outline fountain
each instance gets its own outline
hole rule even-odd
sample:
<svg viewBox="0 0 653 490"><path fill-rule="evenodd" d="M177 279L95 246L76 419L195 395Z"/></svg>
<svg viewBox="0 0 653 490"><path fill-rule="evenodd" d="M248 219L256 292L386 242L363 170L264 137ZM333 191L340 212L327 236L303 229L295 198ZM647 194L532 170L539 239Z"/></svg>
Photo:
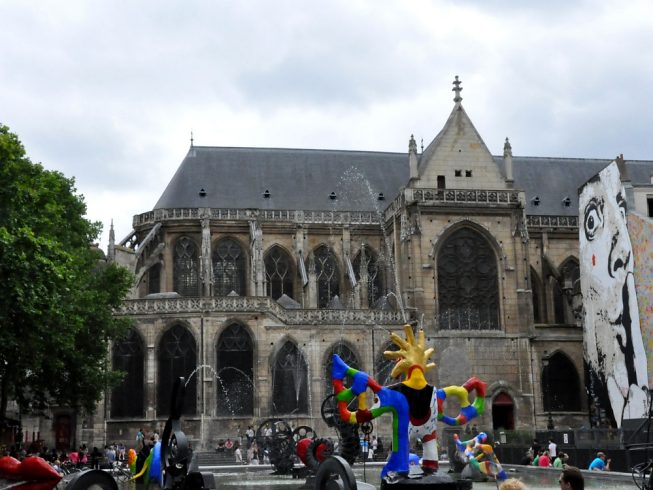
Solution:
<svg viewBox="0 0 653 490"><path fill-rule="evenodd" d="M360 424L368 422L386 413L392 414L393 437L391 454L381 473L382 481L381 488L393 487L397 489L416 486L429 485L433 488L453 488L460 489L471 488L471 482L466 480L455 481L447 475L436 475L438 467L436 424L438 420L448 425L458 426L466 423L485 411L485 383L473 377L463 385L438 389L428 384L424 376L427 370L436 366L428 361L434 350L425 348L425 334L421 329L416 340L411 325L404 325L405 340L395 334L391 335L392 341L399 347L399 351L385 351L386 357L397 360L392 376L405 375L404 382L385 388L366 373L349 367L336 354L333 361L332 378L339 417L344 422L351 424ZM409 478L409 436L421 436L423 443L422 478ZM456 398L460 405L460 413L454 418L445 415L443 407L447 397ZM366 399L368 388L372 391L378 404L368 409ZM358 407L354 412L348 408L353 399L358 401ZM343 381L348 377L352 379L351 388L346 388ZM469 400L469 394L473 391L476 395L472 404Z"/></svg>

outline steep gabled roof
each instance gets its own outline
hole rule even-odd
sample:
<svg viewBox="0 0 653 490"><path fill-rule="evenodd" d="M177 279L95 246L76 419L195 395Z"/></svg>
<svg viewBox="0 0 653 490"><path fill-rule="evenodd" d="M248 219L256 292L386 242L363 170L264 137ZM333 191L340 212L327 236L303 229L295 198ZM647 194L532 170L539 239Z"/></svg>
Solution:
<svg viewBox="0 0 653 490"><path fill-rule="evenodd" d="M192 208L197 207L274 209L371 211L384 208L398 193L400 187L408 181L407 154L374 152L294 149L211 147L192 147L158 201L154 208ZM379 192L383 194L385 201L378 201ZM203 188L205 197L199 195ZM270 197L263 197L267 190ZM331 193L335 193L335 199L331 199Z"/></svg>

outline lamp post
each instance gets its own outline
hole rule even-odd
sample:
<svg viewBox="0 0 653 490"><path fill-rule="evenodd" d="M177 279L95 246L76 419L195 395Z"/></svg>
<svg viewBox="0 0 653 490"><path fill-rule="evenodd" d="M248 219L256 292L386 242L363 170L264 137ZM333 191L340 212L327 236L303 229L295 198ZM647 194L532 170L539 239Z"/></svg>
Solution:
<svg viewBox="0 0 653 490"><path fill-rule="evenodd" d="M551 431L554 430L554 425L551 412L551 388L550 384L549 361L549 356L543 358L542 363L544 370L544 385L545 383L544 392L546 405L547 415L547 430Z"/></svg>

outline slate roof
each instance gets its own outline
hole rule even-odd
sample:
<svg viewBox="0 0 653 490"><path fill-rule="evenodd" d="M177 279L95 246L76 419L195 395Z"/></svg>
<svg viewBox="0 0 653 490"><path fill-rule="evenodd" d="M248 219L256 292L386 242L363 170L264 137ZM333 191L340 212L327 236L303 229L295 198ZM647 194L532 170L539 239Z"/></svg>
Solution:
<svg viewBox="0 0 653 490"><path fill-rule="evenodd" d="M336 210L367 211L382 210L396 197L400 188L408 183L409 174L407 153L298 149L207 147L196 147L191 148L154 208L195 208L200 207L305 210ZM527 215L563 215L570 216L578 214L578 188L610 163L612 159L596 159L525 157L514 156L513 161L514 188L527 192ZM650 185L653 172L653 161L626 161L629 176L634 185ZM494 160L503 172L503 156L493 156ZM572 200L568 208L562 203L566 196ZM532 199L539 196L540 204L535 206ZM385 201L378 201L378 193L383 193ZM266 190L271 194L269 198L263 197ZM199 196L202 188L205 192L205 197ZM329 198L333 191L337 199Z"/></svg>
<svg viewBox="0 0 653 490"><path fill-rule="evenodd" d="M379 204L382 211L398 193L399 187L409 181L408 154L352 151L254 148L207 147L191 148L154 208L192 208L196 207L307 210L339 210L362 211L374 210ZM386 201L378 201L378 193L383 193ZM205 190L206 197L199 196L201 188ZM269 198L263 198L266 189L270 194ZM337 199L329 198L334 191Z"/></svg>

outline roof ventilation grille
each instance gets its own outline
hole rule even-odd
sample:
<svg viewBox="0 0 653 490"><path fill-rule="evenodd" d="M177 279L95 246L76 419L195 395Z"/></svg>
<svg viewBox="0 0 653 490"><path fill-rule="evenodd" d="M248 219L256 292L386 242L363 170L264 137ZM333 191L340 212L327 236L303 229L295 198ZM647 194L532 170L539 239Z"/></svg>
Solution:
<svg viewBox="0 0 653 490"><path fill-rule="evenodd" d="M534 196L536 197L532 198L532 204L535 206L539 206L540 202L541 202L539 196Z"/></svg>
<svg viewBox="0 0 653 490"><path fill-rule="evenodd" d="M331 192L329 196L330 199L332 200L336 200L337 198L337 196L335 192Z"/></svg>
<svg viewBox="0 0 653 490"><path fill-rule="evenodd" d="M562 201L563 205L566 207L570 207L571 203L571 200L569 196L566 196Z"/></svg>
<svg viewBox="0 0 653 490"><path fill-rule="evenodd" d="M378 195L378 200L385 200L385 197L383 193L381 191Z"/></svg>
<svg viewBox="0 0 653 490"><path fill-rule="evenodd" d="M202 197L206 197L207 193L204 188L201 188L199 192L199 196Z"/></svg>
<svg viewBox="0 0 653 490"><path fill-rule="evenodd" d="M268 198L270 198L271 194L269 190L266 189L263 194L263 197L267 199Z"/></svg>

